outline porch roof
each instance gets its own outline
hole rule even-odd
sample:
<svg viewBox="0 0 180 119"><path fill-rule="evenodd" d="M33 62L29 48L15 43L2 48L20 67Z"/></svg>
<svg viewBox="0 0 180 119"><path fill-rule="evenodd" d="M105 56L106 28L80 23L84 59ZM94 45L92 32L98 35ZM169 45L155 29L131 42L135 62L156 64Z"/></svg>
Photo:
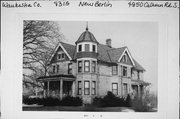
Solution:
<svg viewBox="0 0 180 119"><path fill-rule="evenodd" d="M69 80L75 80L76 77L73 75L65 75L62 74L58 75L54 75L46 76L42 76L36 79L39 81L53 80L59 80L63 79L67 80L71 79Z"/></svg>
<svg viewBox="0 0 180 119"><path fill-rule="evenodd" d="M133 85L142 85L147 86L151 84L151 83L146 82L142 80L133 80L132 78L131 83Z"/></svg>

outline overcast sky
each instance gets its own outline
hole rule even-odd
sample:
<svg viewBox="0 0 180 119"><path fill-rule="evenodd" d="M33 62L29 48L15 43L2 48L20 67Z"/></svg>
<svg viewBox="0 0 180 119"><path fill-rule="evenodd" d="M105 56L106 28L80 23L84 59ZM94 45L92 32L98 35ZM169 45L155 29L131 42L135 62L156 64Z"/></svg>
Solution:
<svg viewBox="0 0 180 119"><path fill-rule="evenodd" d="M158 24L155 22L101 22L89 21L88 23L89 31L93 33L96 39L99 43L105 44L105 40L108 38L112 38L112 46L116 48L127 46L133 58L141 64L146 70L144 74L144 80L148 82L152 83L151 88L152 92L157 90L157 80L158 74L157 70L158 66L157 61L158 63L157 55L158 57ZM86 21L70 21L66 22L64 21L60 21L59 24L61 32L63 33L65 37L65 41L63 42L69 43L75 45L75 41L78 40L78 39L82 32L84 32L86 27Z"/></svg>

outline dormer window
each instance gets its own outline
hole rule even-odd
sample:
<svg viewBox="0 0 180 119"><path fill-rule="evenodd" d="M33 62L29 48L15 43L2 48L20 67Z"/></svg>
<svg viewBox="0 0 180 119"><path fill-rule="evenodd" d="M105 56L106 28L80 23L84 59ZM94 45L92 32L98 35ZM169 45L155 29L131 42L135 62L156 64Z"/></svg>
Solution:
<svg viewBox="0 0 180 119"><path fill-rule="evenodd" d="M96 52L96 46L94 45L92 45L92 51L95 52Z"/></svg>
<svg viewBox="0 0 180 119"><path fill-rule="evenodd" d="M78 52L81 52L82 50L82 45L78 45Z"/></svg>
<svg viewBox="0 0 180 119"><path fill-rule="evenodd" d="M57 60L61 60L65 59L65 55L64 52L59 52L57 55Z"/></svg>
<svg viewBox="0 0 180 119"><path fill-rule="evenodd" d="M89 44L85 44L85 52L89 52Z"/></svg>

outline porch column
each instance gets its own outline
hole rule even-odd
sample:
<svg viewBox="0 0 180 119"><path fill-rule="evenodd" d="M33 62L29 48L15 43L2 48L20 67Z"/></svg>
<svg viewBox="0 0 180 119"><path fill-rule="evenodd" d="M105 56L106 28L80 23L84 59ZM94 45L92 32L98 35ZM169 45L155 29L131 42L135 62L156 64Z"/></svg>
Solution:
<svg viewBox="0 0 180 119"><path fill-rule="evenodd" d="M47 92L45 88L45 82L43 82L43 95L44 99L46 96L46 92Z"/></svg>
<svg viewBox="0 0 180 119"><path fill-rule="evenodd" d="M140 98L140 91L141 93L140 89L140 85L138 85L138 95Z"/></svg>
<svg viewBox="0 0 180 119"><path fill-rule="evenodd" d="M64 80L60 79L60 99L62 99L63 95L63 81Z"/></svg>
<svg viewBox="0 0 180 119"><path fill-rule="evenodd" d="M49 98L49 80L47 83L47 95Z"/></svg>
<svg viewBox="0 0 180 119"><path fill-rule="evenodd" d="M72 88L72 96L75 97L75 81L73 81Z"/></svg>

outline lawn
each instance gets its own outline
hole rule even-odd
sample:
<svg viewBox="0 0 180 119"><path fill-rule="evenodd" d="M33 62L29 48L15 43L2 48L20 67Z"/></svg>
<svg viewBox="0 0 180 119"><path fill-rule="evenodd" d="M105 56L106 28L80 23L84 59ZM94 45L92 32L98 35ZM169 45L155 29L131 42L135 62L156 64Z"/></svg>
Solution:
<svg viewBox="0 0 180 119"><path fill-rule="evenodd" d="M74 107L72 106L41 106L37 107L35 106L33 107L23 107L23 111L95 111L110 112L133 112L135 111L131 109L126 107L106 107L102 108L90 106L85 106L87 107L81 106Z"/></svg>

